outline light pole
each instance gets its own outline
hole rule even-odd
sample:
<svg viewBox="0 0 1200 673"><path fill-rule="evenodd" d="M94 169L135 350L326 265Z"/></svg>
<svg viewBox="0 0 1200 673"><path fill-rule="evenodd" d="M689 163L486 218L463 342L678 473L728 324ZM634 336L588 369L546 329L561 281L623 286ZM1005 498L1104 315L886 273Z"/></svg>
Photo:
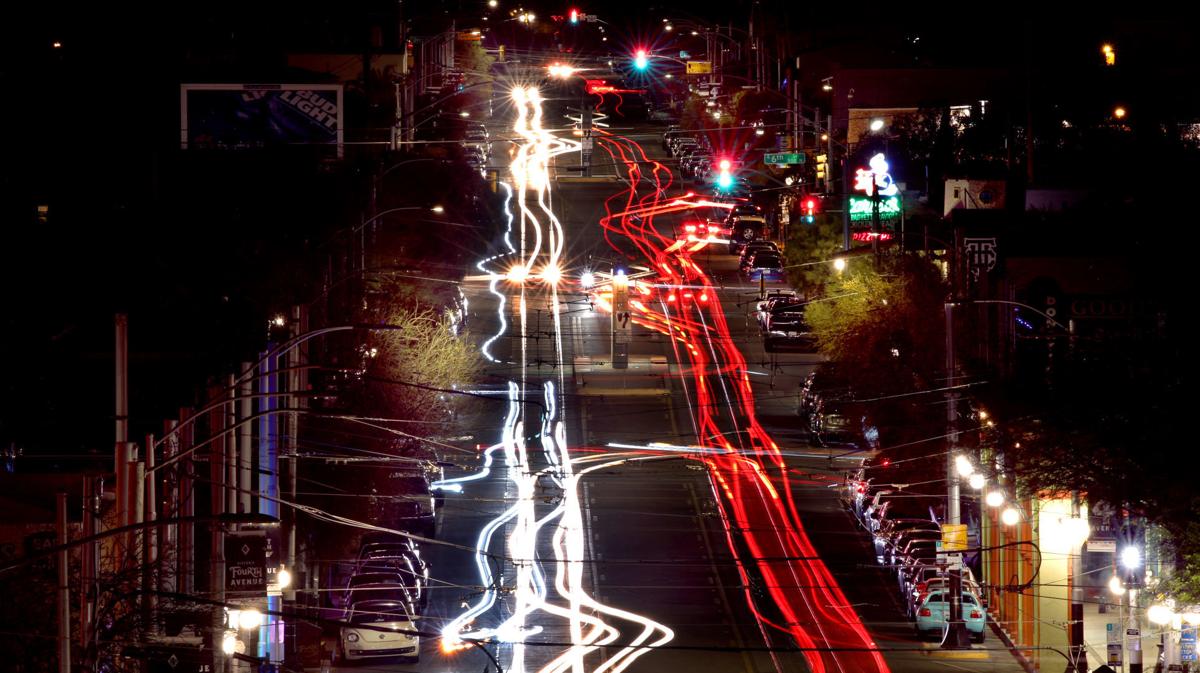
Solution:
<svg viewBox="0 0 1200 673"><path fill-rule="evenodd" d="M959 399L954 339L953 310L957 303L954 296L944 302L945 336L945 349L947 416L947 448L946 455L947 503L945 520L948 525L961 525L960 473L971 474L968 470L960 469L960 463L965 459L958 454L958 407ZM969 636L962 615L961 593L962 587L961 566L954 563L949 572L950 604L950 617L946 636L941 645L943 649L969 649ZM1044 316L1052 325L1063 326L1035 308L1019 302L1004 300L966 300L962 303L999 304L1014 305L1034 311ZM1083 612L1080 605L1080 619Z"/></svg>

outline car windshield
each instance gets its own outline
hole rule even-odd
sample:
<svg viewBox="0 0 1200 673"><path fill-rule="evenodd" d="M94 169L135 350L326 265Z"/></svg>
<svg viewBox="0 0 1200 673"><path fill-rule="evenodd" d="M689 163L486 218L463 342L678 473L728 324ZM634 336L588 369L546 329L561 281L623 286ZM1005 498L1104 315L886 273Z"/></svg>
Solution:
<svg viewBox="0 0 1200 673"><path fill-rule="evenodd" d="M393 584L400 583L401 577L396 573L368 573L354 576L349 579L349 587L359 587L368 585L389 584Z"/></svg>
<svg viewBox="0 0 1200 673"><path fill-rule="evenodd" d="M367 624L411 621L408 615L399 604L388 607L381 607L376 610L355 611L350 620L353 624Z"/></svg>

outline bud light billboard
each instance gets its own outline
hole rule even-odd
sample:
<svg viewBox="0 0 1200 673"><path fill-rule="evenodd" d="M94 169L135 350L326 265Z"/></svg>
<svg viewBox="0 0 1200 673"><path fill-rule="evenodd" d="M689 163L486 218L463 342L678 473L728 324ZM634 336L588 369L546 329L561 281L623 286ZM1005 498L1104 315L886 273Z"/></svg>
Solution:
<svg viewBox="0 0 1200 673"><path fill-rule="evenodd" d="M257 149L280 147L312 147L342 156L343 142L343 87L336 84L186 84L181 86L181 144L184 149Z"/></svg>

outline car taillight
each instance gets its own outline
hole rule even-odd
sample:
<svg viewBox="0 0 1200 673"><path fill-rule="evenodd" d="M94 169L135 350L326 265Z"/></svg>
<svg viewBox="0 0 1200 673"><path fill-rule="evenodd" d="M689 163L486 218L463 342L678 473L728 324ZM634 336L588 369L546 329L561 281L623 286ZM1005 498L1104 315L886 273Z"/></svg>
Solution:
<svg viewBox="0 0 1200 673"><path fill-rule="evenodd" d="M918 582L916 585L916 591L919 593L923 593L926 587L926 583L924 582Z"/></svg>
<svg viewBox="0 0 1200 673"><path fill-rule="evenodd" d="M687 224L689 225L685 225L685 231L689 233L694 233L696 230L696 226L691 224Z"/></svg>
<svg viewBox="0 0 1200 673"><path fill-rule="evenodd" d="M926 617L927 617L931 616L931 612L929 608L921 608L919 612L919 616Z"/></svg>
<svg viewBox="0 0 1200 673"><path fill-rule="evenodd" d="M978 610L974 610L969 614L970 618L974 619L978 619L982 617L982 615Z"/></svg>

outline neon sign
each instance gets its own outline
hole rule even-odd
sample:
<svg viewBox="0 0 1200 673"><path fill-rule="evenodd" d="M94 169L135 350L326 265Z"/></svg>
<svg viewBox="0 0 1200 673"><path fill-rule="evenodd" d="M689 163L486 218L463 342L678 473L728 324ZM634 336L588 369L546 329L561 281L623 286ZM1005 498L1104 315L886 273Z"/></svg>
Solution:
<svg viewBox="0 0 1200 673"><path fill-rule="evenodd" d="M868 197L860 197L850 196L849 201L849 217L851 221L871 221L873 217L873 199ZM900 213L900 207L899 196L890 196L879 201L880 220L898 218Z"/></svg>
<svg viewBox="0 0 1200 673"><path fill-rule="evenodd" d="M883 154L879 153L873 156L869 161L869 169L856 169L854 190L865 192L868 196L872 196L878 190L879 195L885 197L892 197L899 193L898 187L893 181L889 173L889 165Z"/></svg>
<svg viewBox="0 0 1200 673"><path fill-rule="evenodd" d="M884 241L888 241L893 239L893 234L889 232L856 231L852 233L852 238L854 241L867 242L875 240Z"/></svg>

